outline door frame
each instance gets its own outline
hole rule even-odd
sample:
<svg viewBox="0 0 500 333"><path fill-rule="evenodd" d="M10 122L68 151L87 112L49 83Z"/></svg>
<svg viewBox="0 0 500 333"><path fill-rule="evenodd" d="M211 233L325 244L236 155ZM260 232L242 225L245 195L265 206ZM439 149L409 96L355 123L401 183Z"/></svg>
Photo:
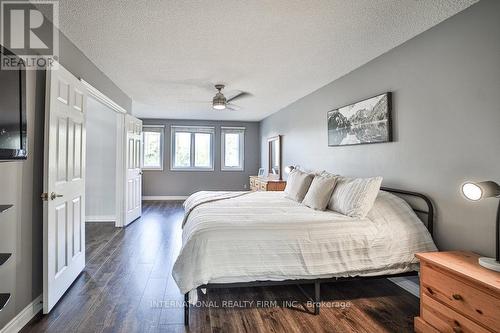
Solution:
<svg viewBox="0 0 500 333"><path fill-rule="evenodd" d="M126 218L125 199L126 170L125 155L125 151L126 147L125 142L126 138L125 117L127 111L122 107L82 78L80 80L86 88L88 95L117 113L117 125L116 168L116 175L115 190L116 194L115 211L115 227L123 227Z"/></svg>

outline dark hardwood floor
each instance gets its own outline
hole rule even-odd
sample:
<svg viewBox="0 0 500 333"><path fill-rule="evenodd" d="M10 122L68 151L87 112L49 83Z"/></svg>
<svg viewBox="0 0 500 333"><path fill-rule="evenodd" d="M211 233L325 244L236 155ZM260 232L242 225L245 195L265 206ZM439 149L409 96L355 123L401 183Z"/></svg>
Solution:
<svg viewBox="0 0 500 333"><path fill-rule="evenodd" d="M322 285L322 307L320 316L311 315L312 307L307 305L307 299L296 286L210 290L206 295L200 294L200 300L204 306L192 307L189 330L183 324L183 299L171 275L171 268L181 246L181 223L183 212L181 202L144 202L142 218L123 229L115 229L112 225L93 223L87 225L87 267L49 315L37 315L21 332L280 332L413 332L413 318L419 311L418 299L385 279ZM312 295L314 290L308 286L303 286L304 290ZM232 302L232 306L221 307Z"/></svg>

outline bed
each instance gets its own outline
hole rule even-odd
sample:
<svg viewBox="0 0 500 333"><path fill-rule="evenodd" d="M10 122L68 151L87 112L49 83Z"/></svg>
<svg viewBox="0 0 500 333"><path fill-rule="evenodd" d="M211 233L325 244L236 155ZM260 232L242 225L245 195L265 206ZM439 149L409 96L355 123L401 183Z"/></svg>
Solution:
<svg viewBox="0 0 500 333"><path fill-rule="evenodd" d="M315 313L319 313L320 283L342 279L410 275L419 269L414 253L436 251L432 236L433 208L429 198L419 193L384 188L380 191L373 207L364 219L353 218L331 211L316 211L284 197L283 192L198 192L185 201L186 214L183 223L182 249L174 265L172 274L186 301L185 320L187 325L189 316L188 294L195 296L198 288L227 288L232 287L315 283ZM409 204L394 194L415 197L423 200L427 207L423 209L413 209ZM420 214L427 214L425 225L414 211Z"/></svg>

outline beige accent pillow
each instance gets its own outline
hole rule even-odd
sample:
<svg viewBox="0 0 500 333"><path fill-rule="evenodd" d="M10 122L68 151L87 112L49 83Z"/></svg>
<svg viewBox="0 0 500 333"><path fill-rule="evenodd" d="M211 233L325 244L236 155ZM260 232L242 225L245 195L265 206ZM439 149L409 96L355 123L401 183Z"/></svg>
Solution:
<svg viewBox="0 0 500 333"><path fill-rule="evenodd" d="M318 210L325 210L328 204L334 189L338 177L324 176L315 176L304 199L302 203L307 206L313 209Z"/></svg>
<svg viewBox="0 0 500 333"><path fill-rule="evenodd" d="M296 169L294 169L289 175L287 180L287 184L284 191L285 193L285 197L294 200L301 203L308 190L313 178L313 176L309 174Z"/></svg>
<svg viewBox="0 0 500 333"><path fill-rule="evenodd" d="M329 209L351 217L364 218L368 213L372 207L380 189L383 177L363 178L358 178L338 177L336 185L328 205Z"/></svg>

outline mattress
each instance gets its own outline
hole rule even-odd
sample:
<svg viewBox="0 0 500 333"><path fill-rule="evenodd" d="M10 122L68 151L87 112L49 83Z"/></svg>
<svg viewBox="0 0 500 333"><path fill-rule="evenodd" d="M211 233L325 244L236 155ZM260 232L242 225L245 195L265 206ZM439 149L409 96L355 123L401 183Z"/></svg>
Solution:
<svg viewBox="0 0 500 333"><path fill-rule="evenodd" d="M186 200L186 215L182 237L182 247L173 268L172 274L181 292L186 293L206 283L228 283L258 281L363 276L394 274L417 270L418 264L414 254L418 252L436 251L436 247L426 227L405 201L389 193L380 191L373 207L365 219L356 219L331 211L316 211L284 197L283 192L259 192L241 193L201 192Z"/></svg>

